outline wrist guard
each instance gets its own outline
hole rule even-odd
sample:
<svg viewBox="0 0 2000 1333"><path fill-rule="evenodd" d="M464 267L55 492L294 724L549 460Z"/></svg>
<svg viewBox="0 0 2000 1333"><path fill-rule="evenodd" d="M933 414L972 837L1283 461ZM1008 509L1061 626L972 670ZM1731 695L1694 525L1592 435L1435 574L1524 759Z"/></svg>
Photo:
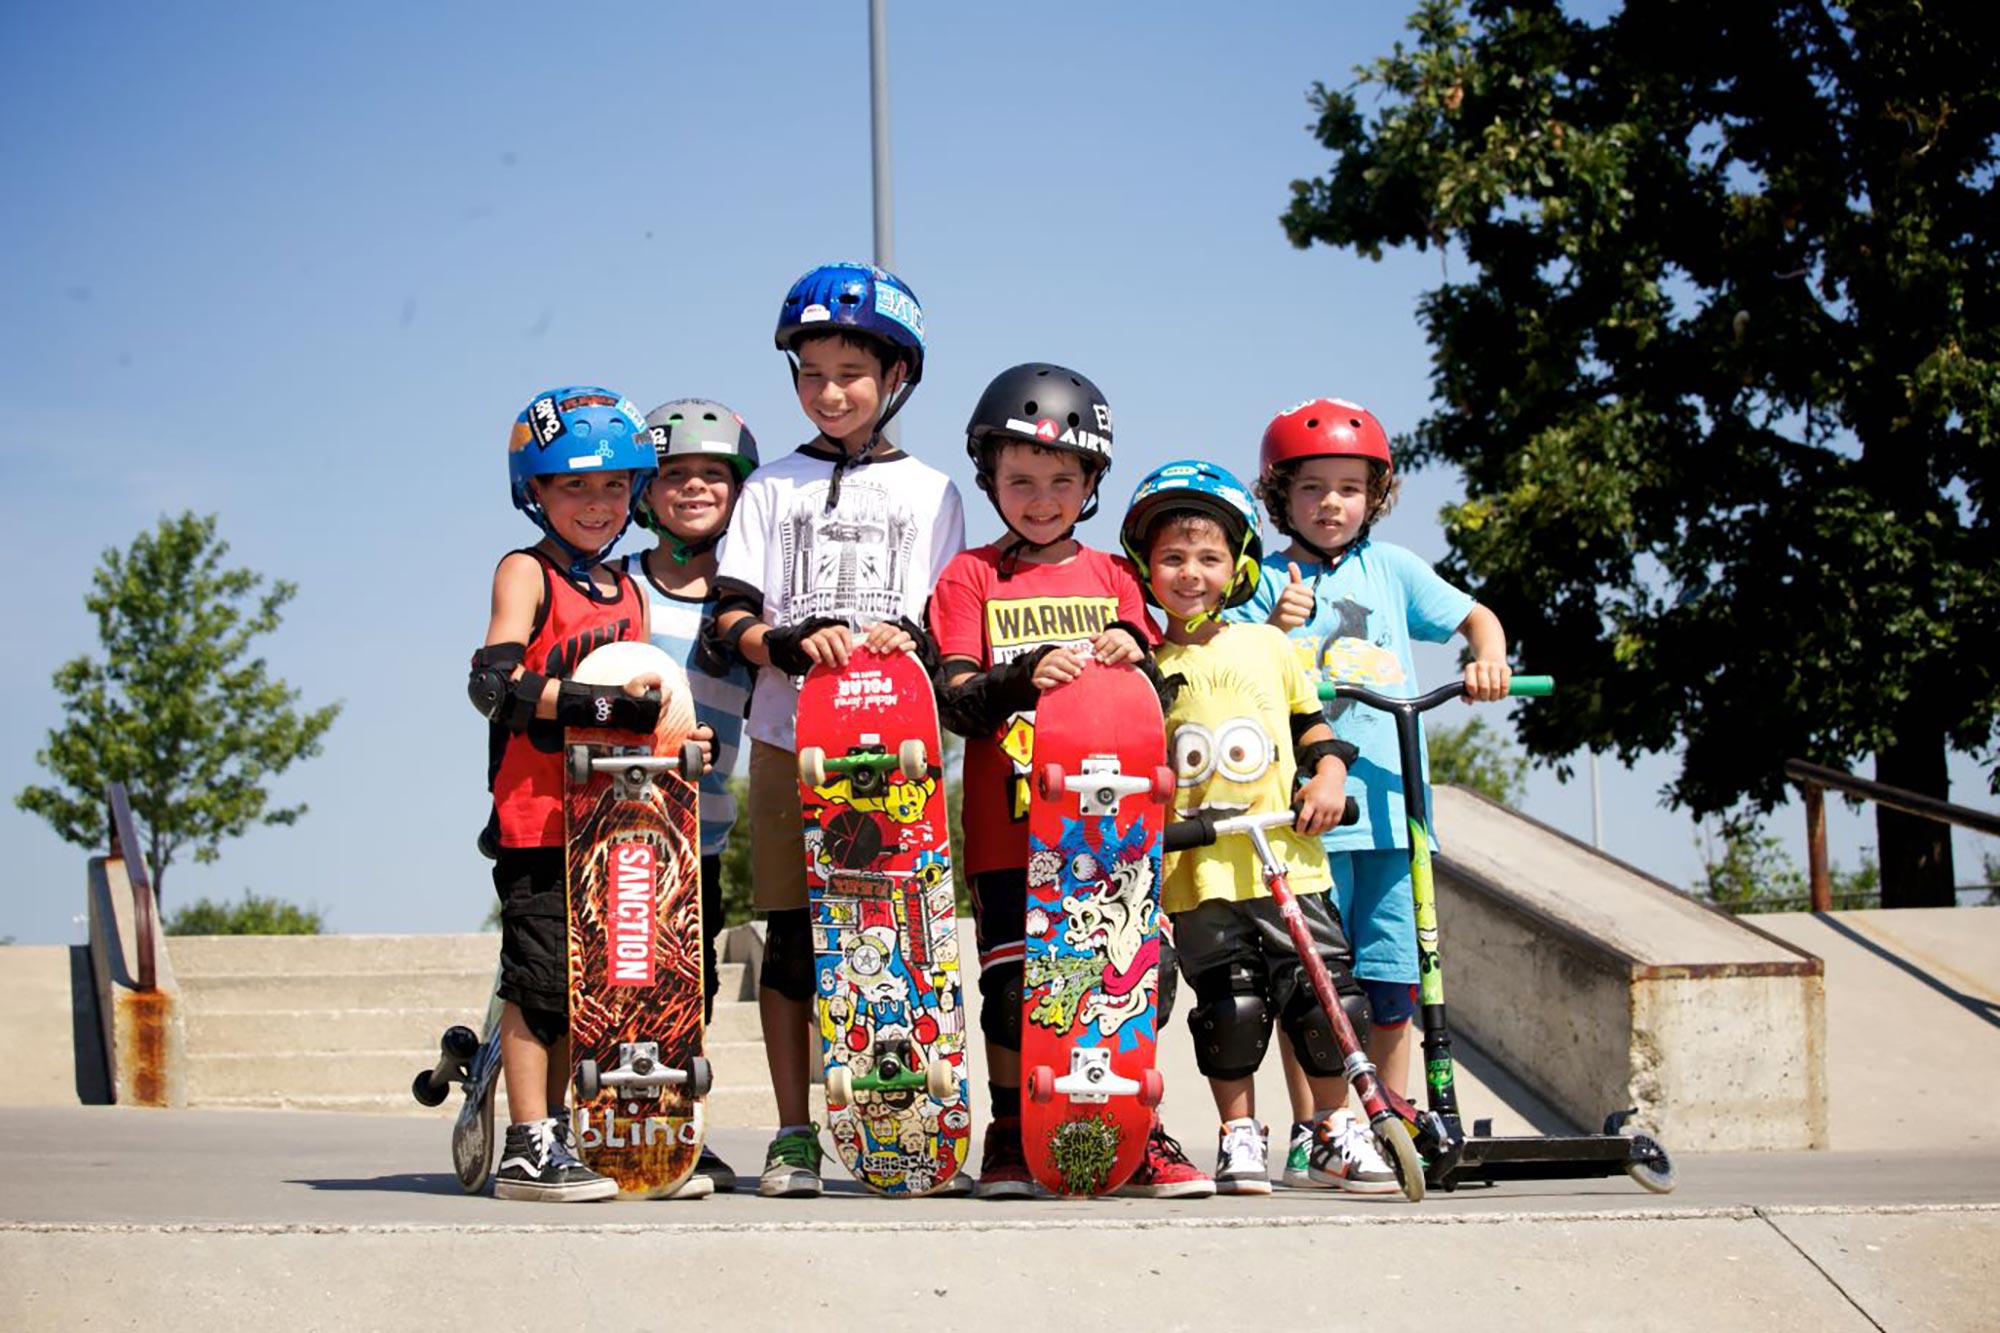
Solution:
<svg viewBox="0 0 2000 1333"><path fill-rule="evenodd" d="M1302 780L1309 780L1316 775L1318 766L1323 759L1330 756L1339 759L1344 767L1350 767L1358 757L1358 749L1352 743L1337 739L1329 739L1314 742L1298 747L1296 751L1298 770Z"/></svg>
<svg viewBox="0 0 2000 1333"><path fill-rule="evenodd" d="M910 650L924 668L926 674L935 675L939 667L939 653L935 642L924 627L905 616L900 616L889 622L902 629L912 637L916 645Z"/></svg>
<svg viewBox="0 0 2000 1333"><path fill-rule="evenodd" d="M562 681L558 692L555 721L563 727L594 727L641 733L653 732L661 715L662 703L658 690L649 690L637 697L627 694L621 686L588 685L573 681Z"/></svg>
<svg viewBox="0 0 2000 1333"><path fill-rule="evenodd" d="M489 722L515 732L525 732L533 720L547 678L533 671L524 671L517 680L512 673L525 664L526 645L517 641L480 647L472 656L467 688L469 697L474 706Z"/></svg>
<svg viewBox="0 0 2000 1333"><path fill-rule="evenodd" d="M987 737L997 732L1012 714L1037 708L1039 693L1032 684L1032 676L1043 657L1054 650L1054 645L1046 645L984 673L978 672L954 684L937 684L937 700L942 723L955 733L969 737ZM975 665L969 658L952 658L944 665L951 667Z"/></svg>
<svg viewBox="0 0 2000 1333"><path fill-rule="evenodd" d="M802 676L808 673L814 664L800 646L805 638L823 629L844 624L841 620L826 616L815 616L795 625L770 629L763 642L771 665L791 676Z"/></svg>

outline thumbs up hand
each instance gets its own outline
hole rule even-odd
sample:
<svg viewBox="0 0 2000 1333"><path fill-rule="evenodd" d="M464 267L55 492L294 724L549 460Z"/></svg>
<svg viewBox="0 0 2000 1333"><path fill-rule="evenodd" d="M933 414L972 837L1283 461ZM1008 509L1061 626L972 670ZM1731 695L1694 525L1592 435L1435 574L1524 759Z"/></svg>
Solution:
<svg viewBox="0 0 2000 1333"><path fill-rule="evenodd" d="M1297 562L1287 562L1289 579L1272 610L1267 622L1287 632L1304 625L1312 616L1314 609L1313 589L1304 581Z"/></svg>

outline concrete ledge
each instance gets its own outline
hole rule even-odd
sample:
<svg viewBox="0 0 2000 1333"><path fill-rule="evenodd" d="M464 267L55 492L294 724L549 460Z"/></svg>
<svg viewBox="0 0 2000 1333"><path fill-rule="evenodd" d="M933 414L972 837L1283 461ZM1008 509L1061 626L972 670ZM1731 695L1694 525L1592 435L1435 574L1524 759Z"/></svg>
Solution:
<svg viewBox="0 0 2000 1333"><path fill-rule="evenodd" d="M1446 998L1454 1030L1462 1030L1581 1127L1593 1130L1609 1111L1637 1107L1636 1121L1678 1151L1817 1149L1829 1146L1824 978L1821 960L1544 825L1465 790L1436 789L1437 824L1444 849L1436 864Z"/></svg>
<svg viewBox="0 0 2000 1333"><path fill-rule="evenodd" d="M132 961L137 958L137 928L131 888L122 860L94 856L89 863L88 910L90 955L112 1098L117 1104L176 1108L186 1104L185 1028L180 991L162 934L154 939L156 990L139 991Z"/></svg>

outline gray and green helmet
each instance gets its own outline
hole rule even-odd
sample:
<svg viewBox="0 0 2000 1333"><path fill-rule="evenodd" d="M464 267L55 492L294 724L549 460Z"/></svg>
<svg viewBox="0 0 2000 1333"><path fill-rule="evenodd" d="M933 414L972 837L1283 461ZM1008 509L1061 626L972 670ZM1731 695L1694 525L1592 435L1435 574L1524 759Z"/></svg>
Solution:
<svg viewBox="0 0 2000 1333"><path fill-rule="evenodd" d="M733 470L738 490L760 462L755 438L740 416L726 405L710 400L690 398L666 402L646 414L645 423L660 469L674 457L707 456L726 462ZM653 513L642 496L634 517L646 529L662 536L667 534Z"/></svg>

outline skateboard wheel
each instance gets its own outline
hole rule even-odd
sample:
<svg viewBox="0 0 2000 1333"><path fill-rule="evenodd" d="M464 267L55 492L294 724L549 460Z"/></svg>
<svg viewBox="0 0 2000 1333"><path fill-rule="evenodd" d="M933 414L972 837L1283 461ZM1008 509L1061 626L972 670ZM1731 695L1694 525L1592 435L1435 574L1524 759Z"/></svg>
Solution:
<svg viewBox="0 0 2000 1333"><path fill-rule="evenodd" d="M679 771L682 778L690 782L698 781L706 771L702 750L699 744L693 741L684 741L681 747L679 758Z"/></svg>
<svg viewBox="0 0 2000 1333"><path fill-rule="evenodd" d="M441 1105L447 1096L450 1084L433 1081L433 1071L425 1070L416 1075L412 1085L412 1094L416 1101L427 1107L435 1107Z"/></svg>
<svg viewBox="0 0 2000 1333"><path fill-rule="evenodd" d="M1148 1069L1142 1074L1138 1099L1141 1105L1148 1107L1156 1107L1161 1103L1164 1093L1164 1077L1158 1069Z"/></svg>
<svg viewBox="0 0 2000 1333"><path fill-rule="evenodd" d="M1037 1065L1030 1069L1025 1085L1029 1098L1036 1103L1047 1103L1054 1099L1054 1071L1047 1065Z"/></svg>
<svg viewBox="0 0 2000 1333"><path fill-rule="evenodd" d="M844 1107L852 1102L851 1075L845 1066L834 1066L825 1070L826 1099L829 1108Z"/></svg>
<svg viewBox="0 0 2000 1333"><path fill-rule="evenodd" d="M1059 764L1048 763L1041 766L1037 772L1037 789L1044 800L1059 800L1063 792L1065 777L1064 771Z"/></svg>
<svg viewBox="0 0 2000 1333"><path fill-rule="evenodd" d="M575 1075L576 1088L579 1099L585 1101L594 1100L602 1089L597 1065L594 1060L586 1059L577 1064Z"/></svg>
<svg viewBox="0 0 2000 1333"><path fill-rule="evenodd" d="M698 1098L707 1095L713 1083L712 1068L709 1061L702 1055L690 1058L686 1090L689 1096Z"/></svg>
<svg viewBox="0 0 2000 1333"><path fill-rule="evenodd" d="M1151 793L1156 800L1163 804L1170 803L1174 798L1177 788L1177 777L1174 769L1170 766L1162 765L1156 767L1153 774Z"/></svg>
<svg viewBox="0 0 2000 1333"><path fill-rule="evenodd" d="M465 1025L455 1025L446 1030L441 1040L442 1053L462 1062L469 1062L476 1054L480 1044L478 1035Z"/></svg>
<svg viewBox="0 0 2000 1333"><path fill-rule="evenodd" d="M951 1102L957 1100L959 1095L959 1081L950 1062L943 1059L932 1059L926 1067L926 1085L930 1096L941 1102Z"/></svg>
<svg viewBox="0 0 2000 1333"><path fill-rule="evenodd" d="M926 746L921 738L912 738L902 742L898 751L898 765L904 782L918 782L925 776L928 767Z"/></svg>
<svg viewBox="0 0 2000 1333"><path fill-rule="evenodd" d="M799 764L801 780L809 786L818 787L825 786L827 781L826 758L824 750L819 747L806 747L799 752Z"/></svg>
<svg viewBox="0 0 2000 1333"><path fill-rule="evenodd" d="M592 774L590 753L587 747L579 745L567 746L565 751L566 771L571 782L576 785L583 785L590 781Z"/></svg>

